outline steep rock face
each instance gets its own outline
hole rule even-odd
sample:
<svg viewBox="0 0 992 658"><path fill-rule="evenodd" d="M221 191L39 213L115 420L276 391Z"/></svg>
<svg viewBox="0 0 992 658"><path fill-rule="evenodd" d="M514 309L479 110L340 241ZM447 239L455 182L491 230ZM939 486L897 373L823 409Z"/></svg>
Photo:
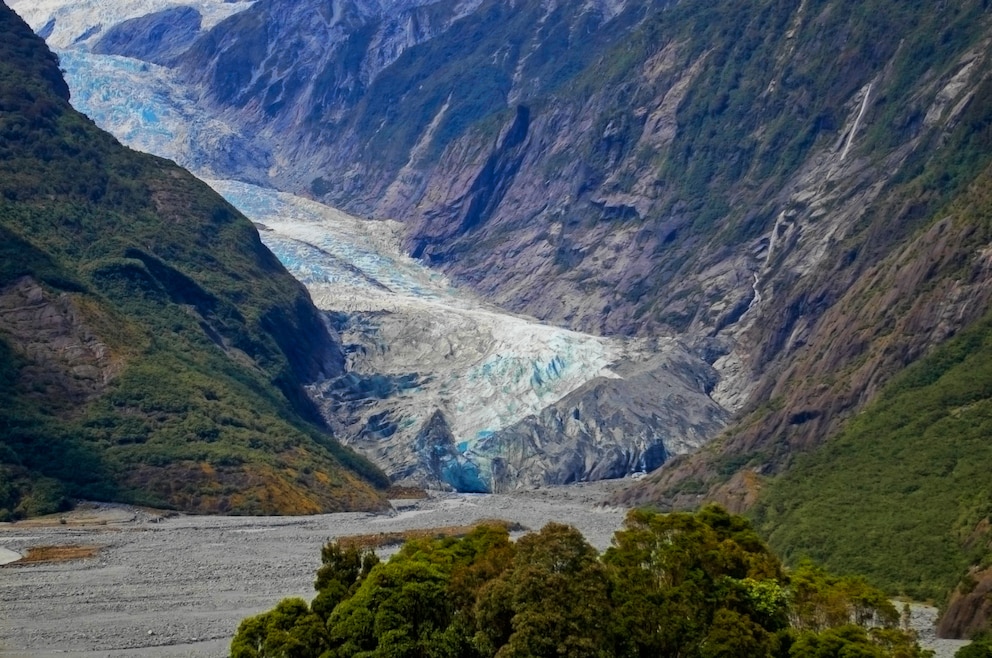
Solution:
<svg viewBox="0 0 992 658"><path fill-rule="evenodd" d="M191 46L201 30L202 24L202 15L194 7L178 6L124 21L106 30L92 47L92 52L99 54L111 54L130 57L159 64L166 64L174 60Z"/></svg>
<svg viewBox="0 0 992 658"><path fill-rule="evenodd" d="M241 124L255 133L257 141L270 148L274 162L267 173L280 172L285 178L299 177L301 168L289 162L303 163L312 146L311 140L286 139L286 135L299 135L328 130L362 97L369 82L407 48L429 38L474 8L477 2L408 0L400 3L383 3L376 0L346 0L330 3L299 2L289 5L271 0L264 0L228 19L200 39L178 62L179 71L221 109L234 110ZM243 176L246 171L223 172Z"/></svg>
<svg viewBox="0 0 992 658"><path fill-rule="evenodd" d="M34 382L35 396L65 412L102 394L121 369L121 359L113 355L107 345L101 341L85 319L85 309L79 298L67 293L54 296L32 277L24 276L12 282L0 292L0 331L8 342L17 346L31 360L22 371L22 377Z"/></svg>
<svg viewBox="0 0 992 658"><path fill-rule="evenodd" d="M662 501L674 507L692 506L701 492L735 509L749 508L758 492L758 480L745 474L771 475L788 468L795 454L811 449L837 429L872 398L892 376L985 314L992 300L992 274L988 261L988 186L992 169L985 169L955 200L921 222L915 236L869 267L840 260L833 269L794 291L773 324L782 355L771 361L771 368L756 380L753 410L704 452L660 473L623 495L628 502ZM875 242L891 240L884 227L876 225L846 241L847 252L885 253L886 248ZM880 211L881 217L897 217L912 210L919 187L897 189ZM752 327L743 337L756 348L769 350L767 328ZM736 464L740 474L728 482L725 477L729 464ZM988 105L975 104L973 110L983 116ZM818 305L821 309L814 322L809 316ZM984 94L992 90L986 80Z"/></svg>
<svg viewBox="0 0 992 658"><path fill-rule="evenodd" d="M966 576L965 581L952 596L946 611L942 616L937 629L938 637L961 638L969 638L988 628L992 617L992 573L987 569L975 570Z"/></svg>
<svg viewBox="0 0 992 658"><path fill-rule="evenodd" d="M165 505L196 512L281 513L379 507L384 502L375 488L385 479L374 467L333 441L303 386L314 379L341 374L344 356L306 292L262 244L251 224L205 185L171 163L126 149L71 108L55 56L6 5L0 5L0 288L0 429L0 518L52 511L70 497L83 496Z"/></svg>
<svg viewBox="0 0 992 658"><path fill-rule="evenodd" d="M484 441L484 449L494 455L492 467L495 490L531 485L557 484L617 478L653 470L675 455L692 452L726 424L730 413L707 396L717 377L695 358L672 346L656 346L656 356L641 363L629 363L618 369L616 378L594 380L533 416L495 433Z"/></svg>
<svg viewBox="0 0 992 658"><path fill-rule="evenodd" d="M737 3L550 3L522 6L491 0L458 14L456 20L408 46L389 64L372 72L353 97L339 99L348 112L324 112L317 124L294 123L307 136L275 149L319 175L308 181L277 165L269 171L274 180L360 212L397 217L406 223L408 249L501 305L599 334L682 335L721 377L711 394L720 404L752 415L723 446L664 474L676 499L680 481L693 483L685 503L705 493L745 504L753 497L754 470L770 473L784 467L792 450L815 445L868 400L888 377L976 317L987 289L983 273L965 281L939 264L977 261L975 234L925 234L990 159L987 142L990 12L986 3L862 5L855 11L831 0ZM270 119L257 106L263 90L242 85L239 96L202 76L217 104L246 121L278 126L317 107L311 102L276 108ZM251 42L229 26L220 25L211 38ZM272 26L262 4L241 15ZM221 50L205 42L197 63ZM715 489L732 473L733 494ZM251 77L259 81L275 69L265 65ZM353 56L381 62L369 50Z"/></svg>

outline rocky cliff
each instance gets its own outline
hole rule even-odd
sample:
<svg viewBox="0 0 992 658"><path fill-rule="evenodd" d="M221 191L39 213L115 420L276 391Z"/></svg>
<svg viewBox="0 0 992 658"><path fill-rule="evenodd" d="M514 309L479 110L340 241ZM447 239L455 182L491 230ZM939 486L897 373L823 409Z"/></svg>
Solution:
<svg viewBox="0 0 992 658"><path fill-rule="evenodd" d="M477 4L405 6L385 15L343 2L331 13L300 3L322 35L346 28L351 37L329 36L269 55L288 23L264 1L216 27L178 63L218 109L260 129L297 136L273 144L272 180L353 210L404 221L409 251L504 306L598 334L679 335L717 370L712 398L728 409L754 414L733 435L723 456L704 456L662 477L677 480L705 482L688 489L712 491L747 461L749 471L775 472L794 448L814 445L867 400L889 376L980 315L986 287L976 234L940 231L940 215L987 164L990 11L985 3L866 3L853 8L837 1L632 3L558 2L524 6L491 0ZM225 58L241 52L239 75L219 82ZM421 31L410 16L428 9L443 16ZM961 261L973 262L977 274L961 281ZM738 477L733 496L750 496ZM408 29L395 31L399 15Z"/></svg>

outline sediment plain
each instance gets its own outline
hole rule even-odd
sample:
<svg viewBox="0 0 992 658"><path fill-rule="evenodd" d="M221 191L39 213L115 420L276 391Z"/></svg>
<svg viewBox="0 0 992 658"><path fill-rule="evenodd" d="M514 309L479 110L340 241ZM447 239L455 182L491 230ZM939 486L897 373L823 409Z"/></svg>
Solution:
<svg viewBox="0 0 992 658"><path fill-rule="evenodd" d="M87 504L65 515L12 523L0 523L0 548L24 555L32 548L55 546L98 546L95 557L60 562L12 563L0 567L0 656L24 658L56 655L78 657L114 656L207 658L227 655L231 638L242 618L271 608L283 597L298 596L310 601L322 545L330 539L352 535L470 524L483 519L505 519L536 531L552 520L575 525L600 551L609 545L613 532L621 526L626 510L599 505L615 482L552 488L509 494L436 494L426 499L396 501L388 514L349 513L296 517L233 517L177 515L123 505Z"/></svg>
<svg viewBox="0 0 992 658"><path fill-rule="evenodd" d="M599 551L609 546L613 533L621 527L627 510L601 504L611 492L630 480L614 480L496 494L433 493L426 499L393 501L393 510L383 514L349 513L293 517L192 516L115 504L87 503L64 515L0 524L0 562L39 547L89 546L98 548L94 557L65 561L5 564L0 567L0 658L74 657L209 658L227 656L231 640L242 618L268 610L284 597L298 596L310 601L322 545L332 538L471 524L484 519L503 519L536 531L552 520L576 526ZM913 604L911 622L925 647L935 650L935 658L950 658L965 642L935 638L936 608ZM392 553L396 547L378 550L381 557Z"/></svg>

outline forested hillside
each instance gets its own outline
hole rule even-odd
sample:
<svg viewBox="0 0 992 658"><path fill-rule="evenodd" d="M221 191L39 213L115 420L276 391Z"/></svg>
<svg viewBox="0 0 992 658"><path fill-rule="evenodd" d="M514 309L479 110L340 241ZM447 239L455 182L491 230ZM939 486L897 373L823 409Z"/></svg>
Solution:
<svg viewBox="0 0 992 658"><path fill-rule="evenodd" d="M840 572L865 574L882 587L920 599L943 599L973 566L980 570L992 565L992 479L988 475L992 452L992 318L987 316L894 379L879 397L822 448L796 459L794 467L769 485L752 512L760 528L787 558L807 555Z"/></svg>
<svg viewBox="0 0 992 658"><path fill-rule="evenodd" d="M261 244L252 224L203 184L172 163L128 150L71 108L56 58L12 11L0 4L0 399L0 519L57 511L77 497L134 502L199 512L296 513L381 507L383 478L376 468L332 440L301 385L341 369L343 357L302 287Z"/></svg>

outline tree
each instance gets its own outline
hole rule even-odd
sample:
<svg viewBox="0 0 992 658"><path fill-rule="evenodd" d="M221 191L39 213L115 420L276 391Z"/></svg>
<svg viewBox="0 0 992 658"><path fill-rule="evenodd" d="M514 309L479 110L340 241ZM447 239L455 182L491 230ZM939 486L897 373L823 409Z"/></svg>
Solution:
<svg viewBox="0 0 992 658"><path fill-rule="evenodd" d="M767 648L772 646L771 635L786 625L786 599L779 581L784 578L781 565L744 518L731 515L718 506L708 506L697 514L681 513L662 515L639 509L629 513L623 530L616 532L613 544L602 559L611 568L615 614L612 636L615 653L620 656L713 655L714 648L732 643Z"/></svg>
<svg viewBox="0 0 992 658"><path fill-rule="evenodd" d="M375 568L361 584L353 596L338 605L327 620L333 655L343 657L374 656L378 657L426 655L426 649L436 634L443 632L451 621L452 608L446 595L448 575L439 566L414 556L400 555Z"/></svg>
<svg viewBox="0 0 992 658"><path fill-rule="evenodd" d="M955 658L992 658L992 635L980 635L974 639L972 643L961 648L955 654Z"/></svg>
<svg viewBox="0 0 992 658"><path fill-rule="evenodd" d="M231 647L234 658L319 656L323 658L643 658L651 657L708 658L743 656L750 658L923 658L913 636L897 628L898 614L883 594L859 578L834 576L806 561L789 574L744 519L712 505L695 514L662 514L633 510L602 557L573 527L553 523L512 543L505 527L482 526L462 538L428 539L408 542L385 564L372 555L331 543L324 547L315 585L318 594L309 608L299 599L286 599L270 612L244 620Z"/></svg>
<svg viewBox="0 0 992 658"><path fill-rule="evenodd" d="M883 592L872 587L861 577L837 577L805 559L790 573L789 586L791 603L790 623L796 629L818 631L851 623L858 625L877 625L893 628L899 621L899 613Z"/></svg>
<svg viewBox="0 0 992 658"><path fill-rule="evenodd" d="M311 612L304 600L297 598L281 600L273 610L245 619L240 625L231 646L231 658L307 658L317 656L329 646L327 634L322 620Z"/></svg>
<svg viewBox="0 0 992 658"><path fill-rule="evenodd" d="M362 656L390 657L395 656L469 657L478 653L471 641L477 628L474 610L478 593L510 565L514 551L505 527L481 526L460 539L420 540L407 543L389 562L376 566L359 583L352 596L340 602L327 619L332 649L330 655L343 657ZM349 562L345 574L353 573L353 562Z"/></svg>
<svg viewBox="0 0 992 658"><path fill-rule="evenodd" d="M518 657L603 656L611 610L608 575L594 548L572 527L551 522L538 533L526 535L518 541L512 567L481 593L478 608L480 627L477 645L489 655L505 658Z"/></svg>
<svg viewBox="0 0 992 658"><path fill-rule="evenodd" d="M361 552L355 547L344 548L337 542L330 542L322 548L321 555L322 566L318 569L314 586L318 593L311 605L311 609L325 622L334 608L341 602L352 595L361 581L368 576L374 566L379 563L379 559L372 550Z"/></svg>

